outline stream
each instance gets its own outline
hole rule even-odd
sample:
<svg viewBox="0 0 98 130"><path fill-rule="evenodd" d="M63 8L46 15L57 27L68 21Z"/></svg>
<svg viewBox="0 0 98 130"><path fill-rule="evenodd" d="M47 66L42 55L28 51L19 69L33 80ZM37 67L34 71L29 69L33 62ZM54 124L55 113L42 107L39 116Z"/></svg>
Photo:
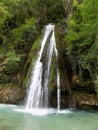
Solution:
<svg viewBox="0 0 98 130"><path fill-rule="evenodd" d="M11 105L0 104L0 130L98 130L98 113L96 112L88 112L76 110L69 110L71 109L61 110L59 111L55 109L35 109L30 111L25 111L24 107L21 106Z"/></svg>

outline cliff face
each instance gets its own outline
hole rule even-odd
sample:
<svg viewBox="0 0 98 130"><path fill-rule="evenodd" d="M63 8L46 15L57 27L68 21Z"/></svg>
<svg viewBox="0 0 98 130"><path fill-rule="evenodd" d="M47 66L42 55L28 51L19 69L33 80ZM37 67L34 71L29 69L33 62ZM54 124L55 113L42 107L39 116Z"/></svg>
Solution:
<svg viewBox="0 0 98 130"><path fill-rule="evenodd" d="M83 109L97 109L98 105L98 99L96 94L94 94L92 87L89 83L87 88L86 85L82 86L83 79L82 79L78 76L73 74L73 70L71 62L69 57L65 53L65 49L66 47L64 43L62 42L60 37L56 36L57 45L59 53L59 57L58 62L60 75L61 91L61 106L62 108L69 107L75 107ZM23 101L24 101L25 98L27 93L27 84L32 67L33 66L37 56L38 52L40 48L40 44L41 38L38 38L33 44L28 56L27 60L24 66L24 70L22 69L23 70L21 75L22 75L23 78L21 79L21 76L17 75L18 76L14 75L11 80L7 80L10 82L7 82L6 77L1 76L1 77L3 81L0 85L0 102L3 103L11 103L18 104ZM55 64L56 66L55 55L52 61L52 66L50 76L50 106L52 107L56 107L57 105L57 97L56 78L56 69ZM19 84L11 83L12 80L14 82L13 78L16 78L15 82L19 82L22 80L22 82L21 87ZM3 68L4 64L4 62L2 65ZM84 83L87 84L88 82L88 81ZM43 61L44 57L44 55L42 59ZM9 78L11 77L8 74ZM7 73L2 73L5 74Z"/></svg>
<svg viewBox="0 0 98 130"><path fill-rule="evenodd" d="M72 108L77 108L87 110L98 109L98 96L96 92L95 91L94 87L92 83L92 81L86 72L85 70L84 75L86 76L82 77L81 78L80 74L75 74L75 72L71 59L65 52L66 44L61 40L59 39L62 39L62 35L60 35L60 33L57 33L56 36L57 45L59 53L59 58L58 56L59 64L60 79L61 97L61 108L71 107ZM51 106L56 107L57 105L57 95L56 90L57 92L55 85L52 86L51 84L49 85L53 87L52 89L51 96ZM58 32L58 30L56 31Z"/></svg>
<svg viewBox="0 0 98 130"><path fill-rule="evenodd" d="M56 39L59 56L58 59L58 64L60 76L61 97L61 108L66 108L70 107L84 109L97 109L98 105L98 98L96 94L94 93L93 88L89 83L87 88L87 85L81 86L83 79L81 79L78 75L74 75L70 57L69 56L65 54L65 50L66 46L62 41L61 43L61 38L59 33L56 33ZM31 70L32 70L32 66L34 66L40 47L41 37L38 37L33 44L31 48L27 59L25 63L23 72L22 73L23 77L21 86L17 84L10 83L4 83L0 84L0 102L3 103L7 103L18 104L23 102L26 96L27 92L27 86ZM56 76L56 59L55 55L53 55L52 64L50 75L50 106L52 107L56 107L57 105L57 95ZM43 53L42 60L44 63L44 56L45 54ZM19 81L22 79L18 78L18 82ZM87 80L86 84L89 82ZM5 78L4 79L5 81Z"/></svg>
<svg viewBox="0 0 98 130"><path fill-rule="evenodd" d="M26 97L27 85L32 67L33 66L37 56L40 46L41 37L38 37L41 35L42 29L44 25L50 22L53 22L56 26L55 32L58 51L59 55L58 60L58 64L60 76L61 90L61 106L62 108L69 107L75 107L83 109L97 109L98 105L98 98L96 93L94 87L93 81L86 70L84 70L82 78L79 73L76 73L74 67L76 67L78 72L79 72L79 68L76 66L74 66L72 60L70 56L66 54L66 43L64 42L64 38L67 34L68 32L68 24L69 20L73 14L73 4L73 0L68 0L65 2L61 3L61 1L55 4L54 2L54 4L50 2L39 5L40 15L37 11L37 20L36 26L31 24L32 22L33 21L28 21L29 25L26 24L10 33L7 37L2 36L4 37L1 38L1 33L0 36L0 42L1 40L0 47L0 102L5 103L13 103L18 104L23 101L24 101L25 97ZM56 67L55 69L56 60L55 55L53 55L52 64L50 75L50 106L55 107L57 106L57 94L56 83L54 79L56 79ZM44 55L43 53L42 62L44 62ZM83 1L79 0L79 3ZM14 37L12 33L12 32L14 33ZM18 35L16 34L19 33Z"/></svg>
<svg viewBox="0 0 98 130"><path fill-rule="evenodd" d="M18 104L22 103L22 102L24 98L22 92L22 90L17 86L12 85L14 84L6 84L8 85L4 84L6 85L2 84L2 86L0 83L0 103L13 104Z"/></svg>

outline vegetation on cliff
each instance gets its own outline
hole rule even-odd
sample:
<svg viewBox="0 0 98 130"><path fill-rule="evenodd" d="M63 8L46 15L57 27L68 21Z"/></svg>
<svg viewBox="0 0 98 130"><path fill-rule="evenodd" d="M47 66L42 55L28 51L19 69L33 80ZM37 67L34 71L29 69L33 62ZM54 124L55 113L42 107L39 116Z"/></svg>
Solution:
<svg viewBox="0 0 98 130"><path fill-rule="evenodd" d="M37 29L36 25L37 23L36 19L33 14L34 12L32 5L37 4L33 2L31 5L30 1L26 2L25 0L24 1L20 0L21 1L13 0L5 1L7 0L1 0L0 5L0 83L11 83L15 84L19 86L22 82L23 73L24 69L25 61L27 59L29 51L30 51L32 44L36 37L37 33Z"/></svg>
<svg viewBox="0 0 98 130"><path fill-rule="evenodd" d="M27 71L31 69L30 62L36 57L32 58L30 56L36 56L39 45L37 47L37 42L35 41L41 34L42 29L46 24L50 23L54 23L56 26L57 45L59 52L59 66L61 77L61 82L62 90L67 93L71 93L70 83L72 86L75 80L75 85L84 89L85 91L94 92L95 90L98 91L98 37L97 35L98 31L97 26L98 28L97 20L98 22L98 14L97 16L98 8L98 2L93 0L87 1L89 0L7 0L1 0L0 3L0 85L2 86L11 85L22 88L23 84L23 80L25 79L24 84L27 80L30 72ZM54 84L51 78L52 86ZM52 71L51 73L52 77L53 75ZM53 90L53 88L50 89ZM54 60L53 63L54 65Z"/></svg>
<svg viewBox="0 0 98 130"><path fill-rule="evenodd" d="M24 67L29 54L29 52L35 39L40 35L39 31L43 28L44 25L50 22L58 22L64 15L64 11L62 7L62 3L60 0L56 1L45 0L11 0L7 1L5 0L1 0L0 3L0 83L9 83L11 82L15 84L21 85L23 78L22 79L23 75Z"/></svg>
<svg viewBox="0 0 98 130"><path fill-rule="evenodd" d="M97 13L98 11L98 1L92 1L94 0L87 1L89 0L84 0L81 2L75 0L74 3L73 10L73 15L69 21L68 22L68 27L69 29L68 34L65 38L65 40L67 43L67 55L68 53L70 57L74 68L74 72L77 76L78 75L84 80L89 83L89 86L93 84L94 84L93 82L95 82L95 87L97 92L97 88L96 87L98 87L97 83L98 77L97 79L98 73L98 23L97 25L98 17ZM84 83L83 81L82 83ZM85 86L84 84L83 86ZM91 83L92 82L92 84Z"/></svg>

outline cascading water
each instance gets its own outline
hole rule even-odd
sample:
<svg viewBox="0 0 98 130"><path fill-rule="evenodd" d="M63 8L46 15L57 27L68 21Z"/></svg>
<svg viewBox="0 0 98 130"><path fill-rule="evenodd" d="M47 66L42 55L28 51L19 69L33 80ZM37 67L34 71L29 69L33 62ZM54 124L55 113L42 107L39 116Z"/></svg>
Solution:
<svg viewBox="0 0 98 130"><path fill-rule="evenodd" d="M56 57L57 60L58 58L58 52L56 46L55 38L54 33L54 25L50 24L48 25L47 25L45 30L44 37L41 43L41 48L39 52L38 57L33 70L31 73L30 80L31 78L29 85L29 92L27 97L26 108L26 109L30 109L35 108L46 107L47 109L49 102L49 80L51 64L53 53L54 50ZM43 75L43 63L41 61L42 55L48 38L50 38L50 40L46 54L46 62L44 76L41 75ZM60 109L60 78L58 70L58 65L57 67L57 108ZM42 77L44 77L44 82L43 80L42 82L43 78ZM43 82L43 84L41 83Z"/></svg>
<svg viewBox="0 0 98 130"><path fill-rule="evenodd" d="M57 109L60 110L60 77L58 69L58 63L57 65ZM54 33L53 31L53 36L54 46L54 50L56 57L57 62L58 60L58 51L56 47L56 43Z"/></svg>
<svg viewBox="0 0 98 130"><path fill-rule="evenodd" d="M51 63L53 52L53 34L50 39L50 41L47 52L46 57L46 68L44 69L46 69L44 74L44 78L43 89L44 87L43 96L44 98L43 99L44 107L48 107L49 98L48 100L48 97L50 97L46 95L49 95L49 77L50 71Z"/></svg>
<svg viewBox="0 0 98 130"><path fill-rule="evenodd" d="M60 110L60 76L57 68L57 109Z"/></svg>

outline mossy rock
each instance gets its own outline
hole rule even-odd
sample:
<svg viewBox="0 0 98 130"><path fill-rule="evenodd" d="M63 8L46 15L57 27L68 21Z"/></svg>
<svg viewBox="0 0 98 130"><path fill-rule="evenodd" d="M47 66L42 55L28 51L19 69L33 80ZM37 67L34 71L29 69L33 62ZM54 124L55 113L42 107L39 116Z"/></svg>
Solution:
<svg viewBox="0 0 98 130"><path fill-rule="evenodd" d="M56 83L57 79L57 65L56 67L57 63L57 62L55 54L53 54L52 62L50 72L50 82L49 80L50 88L50 93L54 92L56 90L57 86L57 81Z"/></svg>
<svg viewBox="0 0 98 130"><path fill-rule="evenodd" d="M13 104L20 104L18 103L22 101L24 96L20 88L15 85L10 83L8 84L1 83L3 84L1 84L0 82L0 103L6 103L10 104L8 103Z"/></svg>
<svg viewBox="0 0 98 130"><path fill-rule="evenodd" d="M40 49L41 45L41 42L42 36L41 36L37 38L33 44L28 57L27 61L25 65L24 74L23 87L26 87L29 79L29 77L31 73L31 71L35 64L36 58L37 60L38 53Z"/></svg>

